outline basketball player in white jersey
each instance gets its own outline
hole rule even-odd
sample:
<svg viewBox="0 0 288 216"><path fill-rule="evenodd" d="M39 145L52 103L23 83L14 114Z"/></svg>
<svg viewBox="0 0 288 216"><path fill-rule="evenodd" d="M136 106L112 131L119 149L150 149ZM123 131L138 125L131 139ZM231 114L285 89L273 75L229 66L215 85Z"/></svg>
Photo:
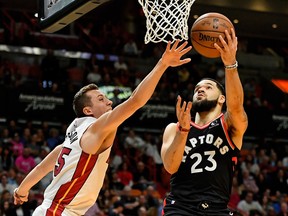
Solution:
<svg viewBox="0 0 288 216"><path fill-rule="evenodd" d="M14 193L14 203L17 205L27 201L30 189L52 170L53 172L53 179L51 183L45 190L43 203L34 210L33 216L75 216L84 215L87 210L95 203L103 183L104 177L108 166L107 162L116 133L118 126L122 123L140 108L145 105L152 95L159 80L168 67L174 67L182 65L189 62L190 58L181 59L181 57L190 51L192 47L187 45L187 41L179 45L179 39L173 45L169 42L163 55L154 68L142 81L126 101L112 109L112 102L93 84L88 85L80 89L78 93L74 96L73 107L77 117L70 125L67 129L64 143L56 148L37 166L28 174Z"/></svg>

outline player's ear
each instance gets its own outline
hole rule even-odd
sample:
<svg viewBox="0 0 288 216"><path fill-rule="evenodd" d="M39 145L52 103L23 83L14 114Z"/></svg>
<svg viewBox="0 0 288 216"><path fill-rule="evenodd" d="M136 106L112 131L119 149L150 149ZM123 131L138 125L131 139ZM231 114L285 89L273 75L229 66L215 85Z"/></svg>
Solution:
<svg viewBox="0 0 288 216"><path fill-rule="evenodd" d="M223 104L225 103L226 99L226 97L225 96L221 94L219 97L218 101Z"/></svg>
<svg viewBox="0 0 288 216"><path fill-rule="evenodd" d="M83 108L83 113L86 115L91 115L92 113L92 111L90 107L87 106Z"/></svg>

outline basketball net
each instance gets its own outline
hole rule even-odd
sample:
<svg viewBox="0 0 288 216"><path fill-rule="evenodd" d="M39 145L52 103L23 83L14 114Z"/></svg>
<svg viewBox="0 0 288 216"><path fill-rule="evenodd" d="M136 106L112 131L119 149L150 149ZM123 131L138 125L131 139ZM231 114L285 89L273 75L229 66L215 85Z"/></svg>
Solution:
<svg viewBox="0 0 288 216"><path fill-rule="evenodd" d="M181 39L188 40L188 19L190 14L190 10L195 0L138 0L142 7L146 18L146 27L147 29L145 37L145 44L149 43L150 41L156 43L160 42L164 42L168 43L169 40L173 42L177 39Z"/></svg>

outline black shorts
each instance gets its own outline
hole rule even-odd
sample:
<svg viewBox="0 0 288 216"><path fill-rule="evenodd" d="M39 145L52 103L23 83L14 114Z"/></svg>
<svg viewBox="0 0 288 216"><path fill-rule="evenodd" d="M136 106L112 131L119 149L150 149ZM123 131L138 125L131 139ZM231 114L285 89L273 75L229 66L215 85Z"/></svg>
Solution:
<svg viewBox="0 0 288 216"><path fill-rule="evenodd" d="M174 200L165 199L162 214L164 216L216 216L232 216L233 214L225 205L221 205L205 201L204 201L190 205L180 203Z"/></svg>

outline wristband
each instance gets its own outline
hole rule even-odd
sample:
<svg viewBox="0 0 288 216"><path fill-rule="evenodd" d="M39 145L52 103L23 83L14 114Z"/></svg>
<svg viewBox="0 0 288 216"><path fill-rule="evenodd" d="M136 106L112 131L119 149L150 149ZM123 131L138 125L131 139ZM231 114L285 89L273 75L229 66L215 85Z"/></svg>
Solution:
<svg viewBox="0 0 288 216"><path fill-rule="evenodd" d="M177 123L177 127L178 131L183 132L189 132L190 131L190 127L189 129L186 129L182 127L178 124Z"/></svg>
<svg viewBox="0 0 288 216"><path fill-rule="evenodd" d="M231 65L225 65L224 68L229 70L230 69L234 69L238 67L238 63L236 60L235 64Z"/></svg>

